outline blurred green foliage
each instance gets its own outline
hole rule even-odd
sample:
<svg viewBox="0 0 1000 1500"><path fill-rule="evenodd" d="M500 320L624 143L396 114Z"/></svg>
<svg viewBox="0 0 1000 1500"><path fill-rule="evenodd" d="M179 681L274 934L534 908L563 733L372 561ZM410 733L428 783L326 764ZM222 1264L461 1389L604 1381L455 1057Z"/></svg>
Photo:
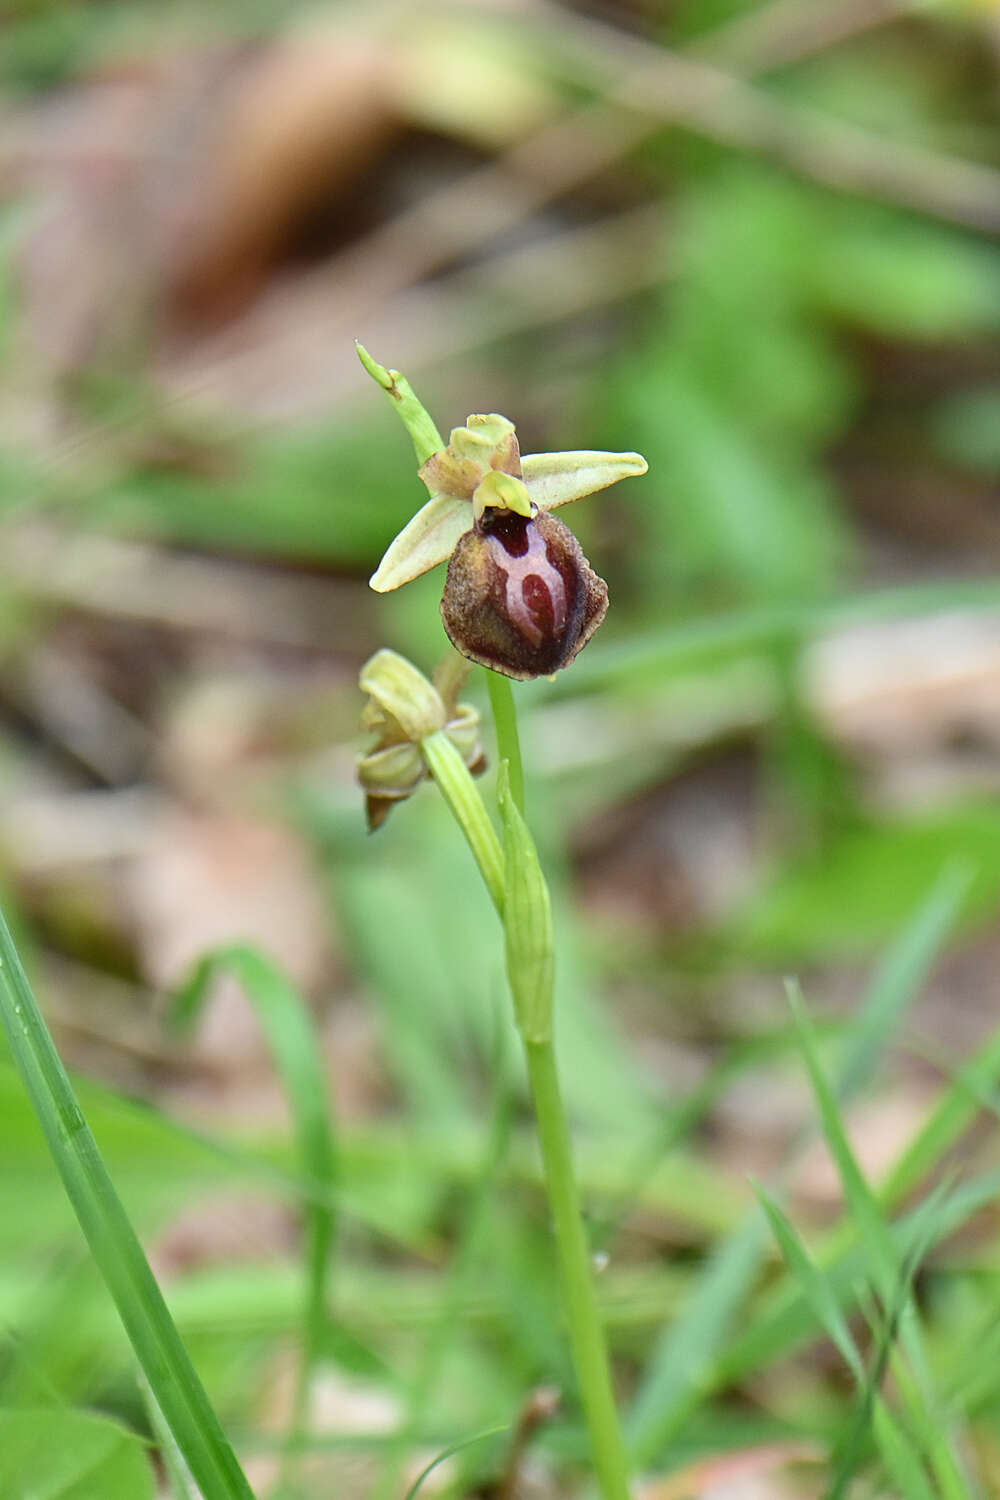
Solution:
<svg viewBox="0 0 1000 1500"><path fill-rule="evenodd" d="M806 691L806 654L816 639L856 620L997 610L995 510L1000 457L1000 251L993 237L831 189L746 151L707 142L683 126L656 134L616 166L611 198L657 204L664 234L650 282L572 320L467 349L455 371L429 361L442 429L464 418L463 370L509 394L534 447L635 447L649 458L650 477L578 508L589 551L613 589L610 620L570 675L525 690L533 818L553 879L559 947L559 1032L590 1208L615 1254L599 1284L644 1461L667 1467L755 1442L808 1442L850 1458L873 1494L937 1492L954 1500L999 1490L996 1224L980 1212L995 1203L997 1040L937 1059L938 1109L894 1157L906 1192L857 1180L811 1032L805 1044L825 1134L850 1189L837 1222L798 1230L780 1170L766 1186L774 1244L744 1180L714 1141L713 1105L735 1084L759 1095L803 1082L776 977L784 970L868 964L904 931L957 855L971 875L951 914L952 938L990 944L1000 901L1000 816L992 790L939 781L920 805L887 807L871 794L867 765L822 729ZM339 1380L376 1394L416 1448L515 1421L527 1390L568 1379L535 1164L522 1123L520 1079L505 1053L502 960L493 914L442 808L427 791L369 842L351 792L293 764L282 770L286 816L312 854L346 970L375 1017L387 1093L383 1118L339 1125L337 1179L320 1183L319 1205L342 1225L317 1355ZM140 354L137 370L77 369L57 393L67 429L99 443L56 465L13 406L0 441L0 518L152 540L166 547L361 581L422 496L405 439L358 370L358 395L319 424L212 423L161 407ZM43 1404L68 1453L96 1452L102 1488L56 1476L72 1500L142 1494L149 1463L134 1439L69 1407L99 1407L149 1431L122 1337L88 1264L12 1067L0 1066L0 1422L30 1438ZM995 80L986 8L916 7L906 21L826 46L764 76L768 93L904 142L997 163ZM92 1085L83 1098L123 1199L150 1243L183 1211L231 1192L276 1194L297 1218L318 1202L310 1171L274 1126L198 1132ZM177 1268L169 1300L221 1413L248 1454L278 1447L264 1420L287 1353L300 1340L306 1278L289 1260ZM103 60L171 38L243 40L276 31L297 5L226 5L200 23L194 9L18 0L7 8L0 85L11 108L98 71ZM672 856L660 814L685 781L735 755L750 767L751 799L723 809L751 825L749 868L724 902L696 913L644 885ZM393 644L429 667L443 643L434 577L372 609L331 652L346 678L375 645ZM24 659L59 621L59 607L0 575L0 658L6 671L0 778L12 786L25 761L23 712L5 711ZM900 1432L859 1428L896 1293L919 1328L916 1390L902 1386ZM0 378L6 396L25 380L19 257L32 204L27 189L3 223ZM688 0L654 21L670 46L709 46L718 27L771 9L743 0ZM400 1465L392 1436L347 1431L311 1445L363 1458L365 1493ZM705 1093L666 1099L655 1047L684 1049L696 1040ZM623 896L601 885L600 853L636 823L647 838ZM571 1391L562 1417L538 1437L539 1450L573 1474L583 1442ZM492 1439L457 1456L453 1492L498 1475L507 1446ZM822 1339L849 1315L865 1376L858 1389ZM598 190L531 226L539 234L596 216ZM916 526L912 473L931 487L934 540ZM924 1440L938 1419L980 1487ZM575 881L580 850L605 901L581 911ZM870 1036L855 1010L830 1029L843 1050ZM866 1082L869 1102L889 1077L880 1033ZM910 1303L907 1252L915 1242L930 1247ZM964 1140L983 1108L985 1145ZM962 1140L961 1182L947 1176Z"/></svg>

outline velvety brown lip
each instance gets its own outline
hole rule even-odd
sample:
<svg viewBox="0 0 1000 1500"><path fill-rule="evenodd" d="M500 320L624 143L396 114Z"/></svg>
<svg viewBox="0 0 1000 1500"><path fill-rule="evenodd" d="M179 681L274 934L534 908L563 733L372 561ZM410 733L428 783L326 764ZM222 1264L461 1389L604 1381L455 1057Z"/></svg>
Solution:
<svg viewBox="0 0 1000 1500"><path fill-rule="evenodd" d="M442 609L445 628L454 645L466 656L506 675L524 680L551 673L568 664L595 631L607 608L607 588L592 570L570 529L545 511L532 518L488 508L479 522L461 538L450 563Z"/></svg>

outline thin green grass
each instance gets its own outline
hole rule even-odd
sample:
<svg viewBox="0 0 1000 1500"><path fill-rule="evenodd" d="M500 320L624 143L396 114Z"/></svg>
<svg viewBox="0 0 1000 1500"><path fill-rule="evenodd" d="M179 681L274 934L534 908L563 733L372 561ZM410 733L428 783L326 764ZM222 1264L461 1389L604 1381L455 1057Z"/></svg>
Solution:
<svg viewBox="0 0 1000 1500"><path fill-rule="evenodd" d="M486 1429L452 1443L435 1456L419 1473L406 1492L405 1500L415 1500L426 1481L435 1470L448 1459L471 1446L507 1431L507 1427L502 1425Z"/></svg>
<svg viewBox="0 0 1000 1500"><path fill-rule="evenodd" d="M900 1299L898 1311L890 1321L898 1325L900 1344L907 1359L893 1362L894 1373L908 1404L914 1409L914 1419L922 1438L922 1449L943 1500L970 1500L969 1485L956 1460L950 1424L936 1401L925 1356L919 1318L908 1287L913 1275L901 1266L897 1248L877 1198L864 1177L851 1146L835 1093L825 1076L807 1012L795 983L787 984L790 1003L805 1062L819 1110L824 1136L835 1162L844 1191L851 1222L855 1226L866 1263L866 1272L878 1295L885 1317Z"/></svg>
<svg viewBox="0 0 1000 1500"><path fill-rule="evenodd" d="M391 1446L372 1500L391 1500L397 1490L402 1467L428 1417L450 1345L461 1325L461 1305L473 1289L473 1276L483 1249L483 1241L490 1219L498 1176L509 1148L515 1105L511 1060L507 1056L499 1023L493 1076L496 1081L494 1106L477 1179L472 1182L462 1227L433 1321L427 1333L414 1377L410 1384L408 1409L405 1421ZM424 1471L423 1478L429 1474L433 1465Z"/></svg>
<svg viewBox="0 0 1000 1500"><path fill-rule="evenodd" d="M206 1500L252 1500L252 1492L178 1334L134 1230L116 1192L49 1033L5 921L0 912L0 1016L15 1061L46 1138L56 1166L98 1268L115 1303L136 1356L180 1452Z"/></svg>
<svg viewBox="0 0 1000 1500"><path fill-rule="evenodd" d="M737 1318L759 1276L767 1253L766 1224L756 1209L716 1249L698 1279L681 1316L666 1329L645 1372L629 1416L627 1432L636 1463L649 1464L670 1445L697 1404L717 1386L721 1366L741 1340L734 1336ZM856 1097L870 1080L896 1027L957 920L973 874L964 864L950 864L942 872L873 979L846 1042L837 1077L837 1092L840 1098ZM767 1359L780 1352L782 1328L776 1345L767 1350Z"/></svg>
<svg viewBox="0 0 1000 1500"><path fill-rule="evenodd" d="M338 1185L338 1156L322 1053L309 1010L298 991L266 956L247 945L234 945L205 954L175 998L172 1017L177 1028L193 1025L214 979L221 974L234 975L255 1007L269 1043L291 1107L303 1175L322 1192L305 1205L305 1295L301 1325L301 1357L289 1434L289 1452L298 1447L306 1431L310 1380L324 1343L328 1320L327 1289L337 1226L335 1204Z"/></svg>

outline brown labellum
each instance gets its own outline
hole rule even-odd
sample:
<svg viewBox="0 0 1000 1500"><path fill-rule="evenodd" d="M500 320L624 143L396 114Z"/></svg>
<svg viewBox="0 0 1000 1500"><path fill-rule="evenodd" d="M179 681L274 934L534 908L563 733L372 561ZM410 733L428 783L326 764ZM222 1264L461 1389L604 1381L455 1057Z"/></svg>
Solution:
<svg viewBox="0 0 1000 1500"><path fill-rule="evenodd" d="M564 523L542 510L532 520L508 510L487 509L471 531L462 536L450 560L441 610L446 632L457 649L470 659L520 681L548 675L569 664L593 634L605 615L608 599L606 583L593 572L575 536Z"/></svg>

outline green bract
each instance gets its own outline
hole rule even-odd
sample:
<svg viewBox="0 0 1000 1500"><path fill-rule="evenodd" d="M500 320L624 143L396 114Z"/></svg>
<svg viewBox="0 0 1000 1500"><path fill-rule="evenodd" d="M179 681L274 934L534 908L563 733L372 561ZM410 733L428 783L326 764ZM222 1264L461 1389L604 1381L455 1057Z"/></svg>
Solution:
<svg viewBox="0 0 1000 1500"><path fill-rule="evenodd" d="M498 800L504 828L504 916L507 968L518 1026L525 1040L538 1045L548 1042L552 1037L555 952L550 897L533 838L510 793L508 761L501 761L498 783Z"/></svg>

